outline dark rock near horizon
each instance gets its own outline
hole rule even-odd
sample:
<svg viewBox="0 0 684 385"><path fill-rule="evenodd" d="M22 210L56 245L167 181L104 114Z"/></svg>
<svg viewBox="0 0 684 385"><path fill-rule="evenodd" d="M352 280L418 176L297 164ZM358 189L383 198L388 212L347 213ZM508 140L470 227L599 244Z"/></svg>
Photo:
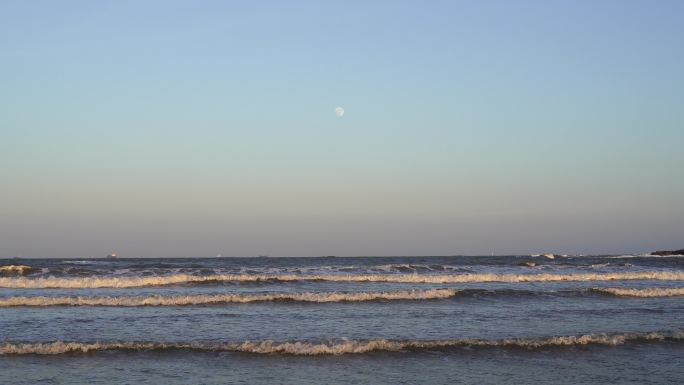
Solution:
<svg viewBox="0 0 684 385"><path fill-rule="evenodd" d="M680 255L684 255L684 249L679 249L681 250L667 251L668 250L661 251L657 251L650 253L650 255L659 256L663 256Z"/></svg>

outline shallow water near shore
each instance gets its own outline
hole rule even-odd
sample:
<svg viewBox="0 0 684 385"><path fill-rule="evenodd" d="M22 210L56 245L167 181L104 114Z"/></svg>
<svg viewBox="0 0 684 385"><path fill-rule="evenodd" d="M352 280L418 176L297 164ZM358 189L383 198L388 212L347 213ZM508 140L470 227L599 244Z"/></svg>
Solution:
<svg viewBox="0 0 684 385"><path fill-rule="evenodd" d="M458 383L682 383L684 376L680 363L684 360L684 257L618 256L559 256L552 260L542 256L277 258L145 259L46 259L0 260L0 266L25 266L2 270L0 288L0 384L93 384L144 383L195 384L244 383L254 384L415 383L437 384Z"/></svg>

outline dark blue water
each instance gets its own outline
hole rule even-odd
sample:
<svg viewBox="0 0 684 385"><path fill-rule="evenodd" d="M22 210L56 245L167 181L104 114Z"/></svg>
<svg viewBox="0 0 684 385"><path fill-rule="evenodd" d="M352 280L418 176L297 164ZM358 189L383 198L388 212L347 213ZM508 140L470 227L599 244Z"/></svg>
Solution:
<svg viewBox="0 0 684 385"><path fill-rule="evenodd" d="M138 259L48 259L0 260L0 318L0 384L54 383L59 384L108 384L133 383L202 384L237 383L262 384L379 383L435 384L470 383L683 383L684 374L684 257L596 256L558 256L552 260L543 256L433 257Z"/></svg>

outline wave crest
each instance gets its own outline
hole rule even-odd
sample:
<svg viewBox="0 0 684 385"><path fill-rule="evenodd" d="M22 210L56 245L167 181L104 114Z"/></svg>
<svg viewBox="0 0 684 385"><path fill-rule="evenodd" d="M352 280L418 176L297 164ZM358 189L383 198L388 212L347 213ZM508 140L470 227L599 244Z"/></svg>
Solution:
<svg viewBox="0 0 684 385"><path fill-rule="evenodd" d="M0 307L41 306L99 306L122 307L161 306L184 306L214 304L243 303L273 301L315 302L319 303L336 302L357 302L383 300L419 300L442 299L456 296L456 290L450 289L434 289L432 290L410 290L387 292L369 292L347 293L334 292L330 293L311 293L249 294L190 295L182 296L158 296L104 297L48 297L44 296L30 297L12 297L0 300Z"/></svg>
<svg viewBox="0 0 684 385"><path fill-rule="evenodd" d="M33 267L29 266L21 265L7 265L3 266L0 266L0 275L23 275L33 270Z"/></svg>
<svg viewBox="0 0 684 385"><path fill-rule="evenodd" d="M419 351L455 348L515 348L534 349L552 347L563 347L583 345L598 345L615 346L638 341L648 342L679 341L684 340L684 330L654 332L609 334L591 334L571 336L560 336L544 338L518 338L494 340L474 339L464 339L429 341L411 340L407 341L395 340L345 341L321 343L307 342L276 342L270 341L234 343L215 343L193 342L188 343L168 342L118 342L102 343L58 342L16 344L12 343L0 344L0 355L18 355L29 354L52 355L70 353L86 353L110 350L121 351L168 350L195 350L213 352L219 351L264 354L302 355L306 356L329 355L360 354L378 351Z"/></svg>
<svg viewBox="0 0 684 385"><path fill-rule="evenodd" d="M529 282L570 282L593 281L634 280L671 280L675 281L684 280L684 272L671 272L656 271L652 272L594 273L560 274L471 274L449 275L408 274L342 275L298 275L294 274L274 275L221 274L200 276L196 275L182 274L146 277L100 277L66 278L49 277L45 278L26 278L22 277L0 278L0 288L67 288L71 289L86 288L120 288L218 282L252 282L275 281L322 281L345 282L426 283L436 284L498 282L508 283Z"/></svg>
<svg viewBox="0 0 684 385"><path fill-rule="evenodd" d="M627 288L594 288L593 291L609 294L617 296L640 297L647 298L658 297L684 296L684 288L647 288L643 289Z"/></svg>

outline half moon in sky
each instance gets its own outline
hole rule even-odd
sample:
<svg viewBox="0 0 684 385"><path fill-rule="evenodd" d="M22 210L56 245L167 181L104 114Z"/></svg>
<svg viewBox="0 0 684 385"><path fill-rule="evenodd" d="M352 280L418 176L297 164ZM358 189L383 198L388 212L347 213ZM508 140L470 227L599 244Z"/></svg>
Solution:
<svg viewBox="0 0 684 385"><path fill-rule="evenodd" d="M335 110L336 116L339 117L343 117L343 116L345 112L343 108L341 107L337 107Z"/></svg>

